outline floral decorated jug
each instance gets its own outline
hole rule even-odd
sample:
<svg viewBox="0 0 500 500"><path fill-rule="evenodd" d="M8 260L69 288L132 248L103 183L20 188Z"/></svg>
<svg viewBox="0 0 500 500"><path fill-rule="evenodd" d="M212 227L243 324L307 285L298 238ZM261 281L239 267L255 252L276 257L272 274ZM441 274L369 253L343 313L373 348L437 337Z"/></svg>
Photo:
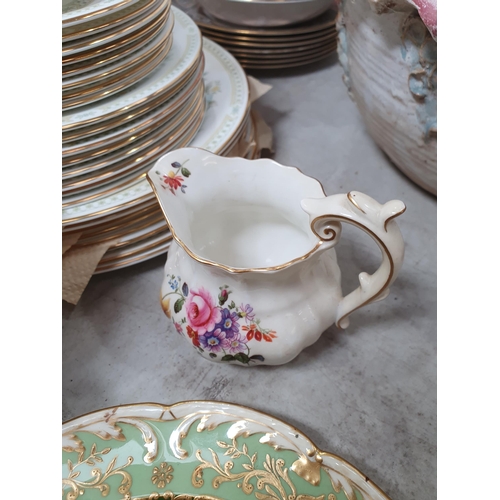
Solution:
<svg viewBox="0 0 500 500"><path fill-rule="evenodd" d="M394 219L405 211L405 204L396 200L381 204L359 192L327 196L318 181L300 172L297 168L284 166L268 159L251 160L221 157L197 148L182 148L162 156L148 174L148 179L160 204L174 239L168 253L161 292L161 301L164 312L195 350L209 360L251 366L263 364L278 365L292 360L306 347L314 343L333 322L340 328L348 327L350 314L360 307L386 297L403 261L404 245L400 231ZM368 233L382 250L382 264L372 275L361 273L359 287L344 297L341 288L341 275L334 248L341 235L341 222L350 223Z"/></svg>

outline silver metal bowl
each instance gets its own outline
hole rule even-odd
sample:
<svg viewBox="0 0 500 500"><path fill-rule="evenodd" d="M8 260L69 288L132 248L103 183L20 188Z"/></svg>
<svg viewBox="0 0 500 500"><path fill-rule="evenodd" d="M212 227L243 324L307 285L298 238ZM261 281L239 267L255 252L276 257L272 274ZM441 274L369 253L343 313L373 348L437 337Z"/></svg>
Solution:
<svg viewBox="0 0 500 500"><path fill-rule="evenodd" d="M199 5L210 15L216 18L239 26L268 27L286 26L296 24L310 20L320 15L333 6L333 0L199 0Z"/></svg>

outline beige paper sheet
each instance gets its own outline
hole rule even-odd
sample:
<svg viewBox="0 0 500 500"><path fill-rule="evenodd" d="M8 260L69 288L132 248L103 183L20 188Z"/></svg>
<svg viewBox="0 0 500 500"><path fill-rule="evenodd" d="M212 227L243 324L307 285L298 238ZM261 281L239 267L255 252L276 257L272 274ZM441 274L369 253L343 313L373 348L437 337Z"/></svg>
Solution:
<svg viewBox="0 0 500 500"><path fill-rule="evenodd" d="M62 255L64 255L67 250L71 247L76 244L80 237L82 233L78 232L79 233L73 233L67 234L63 233L62 238Z"/></svg>
<svg viewBox="0 0 500 500"><path fill-rule="evenodd" d="M119 241L114 240L96 244L71 248L64 253L62 260L62 299L70 303L76 305L100 261L103 256L109 248L115 245Z"/></svg>
<svg viewBox="0 0 500 500"><path fill-rule="evenodd" d="M259 98L268 92L272 87L271 85L263 83L251 76L247 74L248 85L249 83L250 101L251 103L255 102Z"/></svg>

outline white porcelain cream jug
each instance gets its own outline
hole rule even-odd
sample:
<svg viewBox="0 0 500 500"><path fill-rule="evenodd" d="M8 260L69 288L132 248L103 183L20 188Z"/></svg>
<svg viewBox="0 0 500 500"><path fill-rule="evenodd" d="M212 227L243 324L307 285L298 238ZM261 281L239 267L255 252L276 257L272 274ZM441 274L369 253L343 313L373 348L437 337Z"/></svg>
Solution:
<svg viewBox="0 0 500 500"><path fill-rule="evenodd" d="M297 168L284 166L268 159L251 160L221 157L197 148L182 148L161 157L147 175L160 204L174 239L168 253L161 290L161 305L179 333L203 356L212 361L233 363L247 366L283 364L293 359L306 347L314 343L333 322L340 328L348 327L350 313L365 305L385 298L402 265L404 245L400 231L394 219L405 211L405 204L396 200L381 204L359 192L326 196L320 182L300 172ZM382 250L382 264L372 275L360 273L360 287L343 297L341 289L341 274L333 248L340 239L341 222L353 224L370 235Z"/></svg>

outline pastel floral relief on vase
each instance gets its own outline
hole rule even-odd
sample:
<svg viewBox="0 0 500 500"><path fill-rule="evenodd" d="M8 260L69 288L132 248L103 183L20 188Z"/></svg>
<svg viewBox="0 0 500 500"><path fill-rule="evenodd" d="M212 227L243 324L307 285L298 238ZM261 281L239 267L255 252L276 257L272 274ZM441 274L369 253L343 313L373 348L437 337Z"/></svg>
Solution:
<svg viewBox="0 0 500 500"><path fill-rule="evenodd" d="M176 196L176 191L180 188L181 192L185 194L186 192L187 185L184 184L185 178L188 178L192 173L184 166L189 160L187 160L181 164L177 161L170 164L172 168L167 174L163 174L158 171L156 173L160 179L162 188L169 191Z"/></svg>
<svg viewBox="0 0 500 500"><path fill-rule="evenodd" d="M170 290L162 296L161 301L162 307L167 317L171 319L178 333L187 337L195 349L215 360L229 362L237 362L247 365L265 361L264 356L253 351L259 342L273 342L277 337L276 331L263 327L252 306L244 303L237 305L234 300L229 301L229 296L234 292L226 285L221 286L216 297L203 286L192 290L179 276L167 275Z"/></svg>

